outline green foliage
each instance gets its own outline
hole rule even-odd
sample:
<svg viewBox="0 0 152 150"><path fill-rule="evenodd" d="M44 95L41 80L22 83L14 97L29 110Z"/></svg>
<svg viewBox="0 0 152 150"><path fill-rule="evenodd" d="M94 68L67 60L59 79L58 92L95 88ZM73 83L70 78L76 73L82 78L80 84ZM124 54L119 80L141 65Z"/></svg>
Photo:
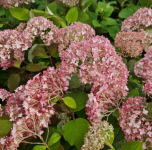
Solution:
<svg viewBox="0 0 152 150"><path fill-rule="evenodd" d="M151 116L152 116L152 102L150 102L147 107L146 110L148 111L148 115Z"/></svg>
<svg viewBox="0 0 152 150"><path fill-rule="evenodd" d="M47 66L39 64L29 64L26 66L26 70L33 72L37 72L47 68Z"/></svg>
<svg viewBox="0 0 152 150"><path fill-rule="evenodd" d="M117 150L122 150L122 145L123 147L124 143L126 143L126 140L124 138L124 134L122 130L120 129L118 133L115 137L113 144L113 147Z"/></svg>
<svg viewBox="0 0 152 150"><path fill-rule="evenodd" d="M6 115L2 115L4 116L0 117L0 138L4 137L4 136L8 135L13 125L13 123L9 121L9 117Z"/></svg>
<svg viewBox="0 0 152 150"><path fill-rule="evenodd" d="M47 56L47 54L44 48L40 47L39 47L35 49L34 50L32 54L32 55L36 56L43 57Z"/></svg>
<svg viewBox="0 0 152 150"><path fill-rule="evenodd" d="M21 62L22 61L15 61L15 63L13 65L18 68L20 68Z"/></svg>
<svg viewBox="0 0 152 150"><path fill-rule="evenodd" d="M150 7L152 5L152 1L150 0L145 0L147 1L143 0L139 0L140 3L142 7Z"/></svg>
<svg viewBox="0 0 152 150"><path fill-rule="evenodd" d="M122 150L142 150L143 142L131 141L126 143L123 145L123 146Z"/></svg>
<svg viewBox="0 0 152 150"><path fill-rule="evenodd" d="M76 7L74 7L70 9L66 15L66 20L68 23L69 24L74 22L77 21L78 17L78 11Z"/></svg>
<svg viewBox="0 0 152 150"><path fill-rule="evenodd" d="M20 76L17 74L12 74L8 79L8 87L11 93L12 92L19 86L20 79Z"/></svg>
<svg viewBox="0 0 152 150"><path fill-rule="evenodd" d="M19 19L17 20L28 21L30 19L29 12L29 10L24 8L14 7L16 8L9 8L10 12L13 17Z"/></svg>
<svg viewBox="0 0 152 150"><path fill-rule="evenodd" d="M80 84L79 78L77 73L73 73L75 74L72 74L72 76L69 82L69 88L72 89L77 88L81 85Z"/></svg>
<svg viewBox="0 0 152 150"><path fill-rule="evenodd" d="M96 10L96 11L100 13L101 17L109 17L112 13L114 10L112 6L110 6L110 3L102 2L98 2L98 4Z"/></svg>
<svg viewBox="0 0 152 150"><path fill-rule="evenodd" d="M51 137L48 142L48 146L51 146L55 143L60 140L61 136L59 133L54 133Z"/></svg>
<svg viewBox="0 0 152 150"><path fill-rule="evenodd" d="M32 149L35 150L46 150L46 147L42 145L37 145Z"/></svg>
<svg viewBox="0 0 152 150"><path fill-rule="evenodd" d="M58 44L54 43L56 44L51 44L48 49L50 54L52 55L50 56L54 56L56 53L58 49Z"/></svg>
<svg viewBox="0 0 152 150"><path fill-rule="evenodd" d="M119 17L124 18L128 18L128 17L133 15L140 7L141 6L129 6L125 8L120 11L119 16Z"/></svg>
<svg viewBox="0 0 152 150"><path fill-rule="evenodd" d="M69 109L72 111L79 111L83 109L84 107L85 109L86 102L88 99L88 97L86 93L80 93L76 92L78 93L71 93L66 95L66 97L70 97L74 99L76 103L76 108L74 109Z"/></svg>
<svg viewBox="0 0 152 150"><path fill-rule="evenodd" d="M71 97L68 96L68 97L63 98L63 102L69 107L75 109L77 106L75 100Z"/></svg>
<svg viewBox="0 0 152 150"><path fill-rule="evenodd" d="M80 149L83 143L83 139L85 134L88 130L88 126L89 124L87 120L86 119L78 118L79 119L72 120L66 123L63 129L63 135L66 141L68 141L71 146L75 145L78 148L76 149Z"/></svg>

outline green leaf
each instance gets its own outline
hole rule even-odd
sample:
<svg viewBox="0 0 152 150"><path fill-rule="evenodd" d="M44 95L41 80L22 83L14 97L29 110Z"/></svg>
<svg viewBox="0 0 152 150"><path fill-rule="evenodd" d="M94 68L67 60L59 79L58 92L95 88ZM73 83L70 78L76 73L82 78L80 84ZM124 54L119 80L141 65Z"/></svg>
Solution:
<svg viewBox="0 0 152 150"><path fill-rule="evenodd" d="M4 24L0 24L0 28L3 27Z"/></svg>
<svg viewBox="0 0 152 150"><path fill-rule="evenodd" d="M110 150L116 150L113 148L111 149L107 149Z"/></svg>
<svg viewBox="0 0 152 150"><path fill-rule="evenodd" d="M69 82L69 87L70 89L77 88L81 85L80 81L79 80L78 74L77 73L73 73L73 74Z"/></svg>
<svg viewBox="0 0 152 150"><path fill-rule="evenodd" d="M39 47L39 44L34 44L28 52L28 59L31 63L32 61L35 56L33 55L32 54L34 50L38 47Z"/></svg>
<svg viewBox="0 0 152 150"><path fill-rule="evenodd" d="M32 55L36 56L43 57L47 56L47 54L44 48L40 47L39 47L35 49L34 50L32 54Z"/></svg>
<svg viewBox="0 0 152 150"><path fill-rule="evenodd" d="M142 150L143 142L131 141L126 143L123 145L123 146L122 150Z"/></svg>
<svg viewBox="0 0 152 150"><path fill-rule="evenodd" d="M69 24L74 22L77 21L78 17L78 11L76 7L74 7L70 9L66 15L66 20L68 23Z"/></svg>
<svg viewBox="0 0 152 150"><path fill-rule="evenodd" d="M45 0L37 0L36 3L39 4L38 8L36 9L41 10L45 9L46 5L47 5L47 1Z"/></svg>
<svg viewBox="0 0 152 150"><path fill-rule="evenodd" d="M84 136L87 131L88 133L88 128L89 122L87 120L80 118L73 120L66 123L63 129L63 135L65 140L68 141L71 146L75 145L76 146L78 150L82 148L81 147L83 144L84 140Z"/></svg>
<svg viewBox="0 0 152 150"><path fill-rule="evenodd" d="M46 147L42 145L37 145L32 149L35 150L46 150Z"/></svg>
<svg viewBox="0 0 152 150"><path fill-rule="evenodd" d="M0 8L0 16L1 16L5 15L5 11L3 7L1 5Z"/></svg>
<svg viewBox="0 0 152 150"><path fill-rule="evenodd" d="M12 65L18 68L20 68L20 66L22 62L18 60L19 61L14 61L16 62Z"/></svg>
<svg viewBox="0 0 152 150"><path fill-rule="evenodd" d="M134 73L134 66L136 62L136 60L132 59L127 63L127 66L130 72L133 73Z"/></svg>
<svg viewBox="0 0 152 150"><path fill-rule="evenodd" d="M140 3L142 7L150 7L152 5L152 1L150 0L139 0Z"/></svg>
<svg viewBox="0 0 152 150"><path fill-rule="evenodd" d="M119 16L121 18L128 18L128 17L133 15L140 7L141 6L129 6L125 8L120 11ZM145 1L146 0L144 0L144 1Z"/></svg>
<svg viewBox="0 0 152 150"><path fill-rule="evenodd" d="M133 96L134 99L136 96L139 96L139 92L138 89L134 89L132 90L131 90L127 96L127 100L128 98Z"/></svg>
<svg viewBox="0 0 152 150"><path fill-rule="evenodd" d="M61 145L60 145L57 150L64 150L64 147Z"/></svg>
<svg viewBox="0 0 152 150"><path fill-rule="evenodd" d="M102 23L101 21L101 25L105 26L110 25L117 25L117 23L115 19L109 18L103 18Z"/></svg>
<svg viewBox="0 0 152 150"><path fill-rule="evenodd" d="M57 9L57 3L55 2L53 2L49 4L48 7L51 11L51 12L55 13Z"/></svg>
<svg viewBox="0 0 152 150"><path fill-rule="evenodd" d="M151 102L149 103L148 104L148 105L146 109L148 111L148 115L151 116L152 116L152 102Z"/></svg>
<svg viewBox="0 0 152 150"><path fill-rule="evenodd" d="M33 72L37 72L47 68L47 66L39 64L29 64L26 66L26 70Z"/></svg>
<svg viewBox="0 0 152 150"><path fill-rule="evenodd" d="M106 28L108 31L110 35L114 40L116 35L120 30L120 27L113 25L111 26L107 26Z"/></svg>
<svg viewBox="0 0 152 150"><path fill-rule="evenodd" d="M78 17L77 21L84 22L82 23L87 23L88 19L89 21L89 16L84 12L83 11L79 11L78 16Z"/></svg>
<svg viewBox="0 0 152 150"><path fill-rule="evenodd" d="M51 99L51 103L56 103L59 99L59 97L58 97Z"/></svg>
<svg viewBox="0 0 152 150"><path fill-rule="evenodd" d="M5 118L1 119L3 117L0 117L0 138L4 137L4 136L8 135L13 125L13 122L11 122L10 123L9 118L7 118L3 119ZM4 116L4 115L3 114L3 116Z"/></svg>
<svg viewBox="0 0 152 150"><path fill-rule="evenodd" d="M102 25L97 21L99 20L93 20L92 23L95 28L98 27L102 27Z"/></svg>
<svg viewBox="0 0 152 150"><path fill-rule="evenodd" d="M108 119L108 121L114 128L114 135L115 137L118 133L120 129L119 122L118 124L117 118L112 115L110 115ZM111 142L111 144L112 144L112 143Z"/></svg>
<svg viewBox="0 0 152 150"><path fill-rule="evenodd" d="M20 76L17 74L12 74L8 79L8 87L11 93L12 92L19 86L20 79Z"/></svg>
<svg viewBox="0 0 152 150"><path fill-rule="evenodd" d="M66 97L64 98L63 99L64 103L69 107L75 109L77 107L76 104L75 100L71 97Z"/></svg>
<svg viewBox="0 0 152 150"><path fill-rule="evenodd" d="M54 43L50 45L48 49L49 49L49 54L50 52L51 56L54 56L56 53L58 49L58 44L56 43Z"/></svg>
<svg viewBox="0 0 152 150"><path fill-rule="evenodd" d="M60 140L61 136L59 133L54 133L49 140L48 145L49 146L53 145L55 143Z"/></svg>
<svg viewBox="0 0 152 150"><path fill-rule="evenodd" d="M18 19L19 20L28 21L30 18L29 14L29 10L24 8L16 7L14 8L9 8L10 12L13 17Z"/></svg>
<svg viewBox="0 0 152 150"><path fill-rule="evenodd" d="M85 13L88 8L89 7L92 5L93 1L92 0L88 0L84 5L82 9Z"/></svg>
<svg viewBox="0 0 152 150"><path fill-rule="evenodd" d="M125 136L122 130L120 129L118 133L115 137L113 144L113 147L117 150L122 150L122 146L126 141L124 137ZM129 149L128 148L128 150L129 150Z"/></svg>
<svg viewBox="0 0 152 150"><path fill-rule="evenodd" d="M100 2L98 2L98 5L96 11L102 14L101 15L101 16L106 18L110 16L114 10L114 9L111 5L110 7L110 3Z"/></svg>
<svg viewBox="0 0 152 150"><path fill-rule="evenodd" d="M70 97L71 97L75 100L77 108L76 106L76 109L69 109L72 111L79 111L83 109L84 107L85 109L86 102L88 99L88 97L86 93L71 93L65 96Z"/></svg>

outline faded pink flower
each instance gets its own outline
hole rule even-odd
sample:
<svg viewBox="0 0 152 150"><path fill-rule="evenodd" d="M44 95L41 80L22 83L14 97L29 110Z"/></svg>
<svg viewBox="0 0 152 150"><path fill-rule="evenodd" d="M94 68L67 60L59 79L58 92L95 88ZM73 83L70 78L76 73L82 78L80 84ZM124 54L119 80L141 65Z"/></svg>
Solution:
<svg viewBox="0 0 152 150"><path fill-rule="evenodd" d="M35 0L0 0L0 4L2 4L4 8L12 8L20 6L22 4L27 4L31 2L33 2L34 4Z"/></svg>
<svg viewBox="0 0 152 150"><path fill-rule="evenodd" d="M152 136L152 122L148 119L146 119L145 115L147 115L147 110L145 110L147 106L146 99L142 97L138 97L132 98L134 97L129 97L127 101L123 103L122 107L119 112L120 112L120 115L118 119L120 122L119 124L125 134L125 139L128 141L143 141L143 142L147 141L151 142ZM152 145L147 145L149 148L152 147Z"/></svg>
<svg viewBox="0 0 152 150"><path fill-rule="evenodd" d="M59 43L58 50L59 50L59 54L61 57L62 52L68 48L70 44L80 42L78 41L83 41L87 40L91 37L95 36L95 32L93 28L89 25L79 22L74 22L76 23L73 23L69 26L64 28L60 28L56 34L56 37L55 42L58 43Z"/></svg>
<svg viewBox="0 0 152 150"><path fill-rule="evenodd" d="M135 32L129 31L125 32L124 31L117 33L115 40L115 44L119 51L121 51L124 56L125 57L129 57L127 56L133 57L140 56L143 51L144 47L145 37L144 33L140 32Z"/></svg>

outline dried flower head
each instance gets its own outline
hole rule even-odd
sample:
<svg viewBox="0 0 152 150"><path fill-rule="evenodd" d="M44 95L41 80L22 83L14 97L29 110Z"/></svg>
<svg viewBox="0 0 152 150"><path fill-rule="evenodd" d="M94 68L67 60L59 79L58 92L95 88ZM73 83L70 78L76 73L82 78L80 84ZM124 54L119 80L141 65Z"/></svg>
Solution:
<svg viewBox="0 0 152 150"><path fill-rule="evenodd" d="M91 123L93 124L89 126L89 130L86 134L84 138L84 144L81 148L81 150L99 150L104 148L104 145L110 142L112 143L114 138L114 133L113 131L114 129L112 125L108 125L110 124L106 121L102 121L102 122L95 123Z"/></svg>

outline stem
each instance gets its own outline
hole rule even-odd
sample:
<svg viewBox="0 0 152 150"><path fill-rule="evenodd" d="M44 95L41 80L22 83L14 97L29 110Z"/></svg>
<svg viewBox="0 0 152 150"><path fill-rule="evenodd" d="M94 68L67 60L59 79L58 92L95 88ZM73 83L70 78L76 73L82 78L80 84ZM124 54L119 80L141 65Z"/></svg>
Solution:
<svg viewBox="0 0 152 150"><path fill-rule="evenodd" d="M48 46L47 48L49 55L51 66L53 66L51 55L51 53L49 51Z"/></svg>
<svg viewBox="0 0 152 150"><path fill-rule="evenodd" d="M49 125L48 127L47 134L46 141L47 143L49 132Z"/></svg>
<svg viewBox="0 0 152 150"><path fill-rule="evenodd" d="M82 0L80 0L79 5L79 6L82 11Z"/></svg>
<svg viewBox="0 0 152 150"><path fill-rule="evenodd" d="M111 149L114 148L112 145L105 141L105 144L108 145Z"/></svg>
<svg viewBox="0 0 152 150"><path fill-rule="evenodd" d="M43 144L43 143L32 142L22 141L21 143L34 144L44 145Z"/></svg>

